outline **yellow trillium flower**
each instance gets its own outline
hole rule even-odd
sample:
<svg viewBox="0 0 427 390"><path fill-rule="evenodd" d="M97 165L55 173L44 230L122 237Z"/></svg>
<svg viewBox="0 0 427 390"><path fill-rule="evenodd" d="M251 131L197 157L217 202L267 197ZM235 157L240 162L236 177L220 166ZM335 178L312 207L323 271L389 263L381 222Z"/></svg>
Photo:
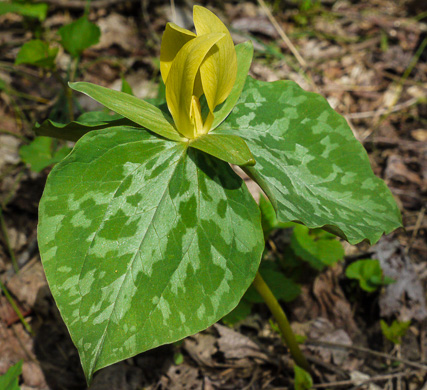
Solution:
<svg viewBox="0 0 427 390"><path fill-rule="evenodd" d="M210 11L200 6L194 6L193 11L194 23L197 35L172 23L168 23L164 32L161 45L160 64L161 75L166 86L166 99L169 110L174 120L177 129L185 138L192 139L208 133L214 119L214 108L226 100L234 85L237 73L237 59L234 45L230 33L220 19ZM208 114L203 118L199 100L204 93L209 110Z"/></svg>

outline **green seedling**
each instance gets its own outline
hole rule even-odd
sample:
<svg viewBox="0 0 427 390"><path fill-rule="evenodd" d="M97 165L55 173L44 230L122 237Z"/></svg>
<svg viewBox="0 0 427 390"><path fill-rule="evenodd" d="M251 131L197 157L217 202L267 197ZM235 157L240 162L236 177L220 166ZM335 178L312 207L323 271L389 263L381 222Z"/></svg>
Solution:
<svg viewBox="0 0 427 390"><path fill-rule="evenodd" d="M61 37L61 44L67 52L71 54L72 57L76 58L80 57L83 51L84 50L98 43L100 38L101 33L98 26L88 20L87 16L84 16L73 22L60 28L58 32Z"/></svg>
<svg viewBox="0 0 427 390"><path fill-rule="evenodd" d="M346 277L350 279L354 279L358 280L360 288L370 293L377 290L384 285L388 285L395 282L395 280L389 277L383 275L383 273L379 261L375 259L365 259L356 261L347 267L345 273Z"/></svg>
<svg viewBox="0 0 427 390"><path fill-rule="evenodd" d="M30 144L21 146L19 153L22 161L30 166L32 171L39 172L47 167L55 164L63 159L71 150L70 148L64 146L58 147L57 143L58 142L49 137L36 137Z"/></svg>
<svg viewBox="0 0 427 390"><path fill-rule="evenodd" d="M26 17L38 19L40 21L44 21L47 15L48 5L45 3L33 3L29 1L7 1L3 2L0 2L0 15L8 13L15 13Z"/></svg>
<svg viewBox="0 0 427 390"><path fill-rule="evenodd" d="M385 337L390 341L395 344L401 344L401 339L406 333L408 329L411 324L411 321L400 322L395 319L390 326L382 319L380 322L382 332Z"/></svg>
<svg viewBox="0 0 427 390"><path fill-rule="evenodd" d="M16 58L15 63L16 65L23 64L27 64L36 66L47 69L55 69L55 59L57 55L59 48L51 48L47 42L40 40L32 40L25 43L21 48Z"/></svg>
<svg viewBox="0 0 427 390"><path fill-rule="evenodd" d="M22 360L17 363L8 369L8 370L4 375L0 376L0 389L5 390L20 390L19 381L19 376L21 375L22 371Z"/></svg>
<svg viewBox="0 0 427 390"><path fill-rule="evenodd" d="M294 389L297 390L308 390L312 389L313 383L312 377L311 376L308 372L296 365L294 365L294 382L295 380Z"/></svg>
<svg viewBox="0 0 427 390"><path fill-rule="evenodd" d="M353 244L366 240L372 243L401 225L399 210L386 184L373 174L366 152L353 135L345 119L334 111L323 97L303 90L292 81L260 82L247 76L253 53L251 42L234 46L227 30L220 20L206 8L194 6L194 19L197 35L169 23L163 36L160 59L167 105L156 106L125 93L82 82L71 83L72 88L91 97L126 119L127 125L108 122L98 123L95 130L86 124L73 122L63 127L48 123L52 135L75 140L78 132L82 134L71 153L51 170L40 205L38 235L40 253L48 282L63 319L79 352L88 383L96 370L163 344L171 343L207 328L235 308L252 283L272 312L297 364L306 370L311 370L300 350L281 307L258 270L264 249L264 237L260 210L241 178L234 173L229 164L239 165L259 184L270 200L280 223L297 221L311 229L322 227Z"/></svg>

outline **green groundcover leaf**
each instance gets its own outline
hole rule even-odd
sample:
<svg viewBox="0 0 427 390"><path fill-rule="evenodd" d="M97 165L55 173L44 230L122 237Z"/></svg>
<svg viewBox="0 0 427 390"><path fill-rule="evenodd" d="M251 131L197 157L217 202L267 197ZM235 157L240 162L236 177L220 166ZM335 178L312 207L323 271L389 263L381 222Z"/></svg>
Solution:
<svg viewBox="0 0 427 390"><path fill-rule="evenodd" d="M381 318L380 323L381 329L384 335L387 339L395 344L401 344L402 338L406 333L411 324L411 321L400 322L395 319L390 326L383 320Z"/></svg>
<svg viewBox="0 0 427 390"><path fill-rule="evenodd" d="M47 3L39 3L35 4L27 3L22 3L15 1L17 2L0 2L0 15L2 15L10 12L19 14L23 16L36 18L42 21L46 18L48 7Z"/></svg>
<svg viewBox="0 0 427 390"><path fill-rule="evenodd" d="M59 49L57 48L50 48L48 43L44 41L40 40L32 40L25 43L21 48L16 58L15 63L16 65L21 64L26 64L33 65L45 68L51 69L55 67L55 59Z"/></svg>
<svg viewBox="0 0 427 390"><path fill-rule="evenodd" d="M21 158L25 163L29 164L34 172L40 172L45 168L62 160L71 150L69 147L64 146L54 151L54 140L49 137L37 137L28 145L24 145L20 148L19 153Z"/></svg>
<svg viewBox="0 0 427 390"><path fill-rule="evenodd" d="M345 254L344 249L341 244L336 238L335 236L329 237L319 237L315 234L310 234L310 230L306 226L295 224L291 238L290 245L295 254L305 261L306 261L314 268L320 271L326 266L330 266L339 261L342 260Z"/></svg>
<svg viewBox="0 0 427 390"><path fill-rule="evenodd" d="M22 371L22 360L17 363L8 369L8 370L4 375L0 376L0 389L3 390L18 390L20 389L19 384L19 376L21 375Z"/></svg>
<svg viewBox="0 0 427 390"><path fill-rule="evenodd" d="M88 382L96 370L162 344L173 342L204 329L216 322L235 307L255 277L264 246L259 210L244 183L227 164L182 143L170 141L139 129L120 127L90 132L78 141L72 153L54 167L48 179L40 205L38 236L40 251L47 279L62 316L78 349Z"/></svg>
<svg viewBox="0 0 427 390"><path fill-rule="evenodd" d="M58 31L61 37L61 45L74 57L78 57L87 48L98 43L101 33L99 27L95 24L89 21L87 17L83 16L74 22L61 27Z"/></svg>
<svg viewBox="0 0 427 390"><path fill-rule="evenodd" d="M311 228L324 227L354 244L366 239L372 243L376 242L383 233L388 233L401 226L400 213L391 193L383 181L374 175L370 166L367 154L360 143L355 139L345 119L334 111L322 96L302 90L298 85L290 81L280 81L272 83L263 82L248 78L240 99L231 114L213 133L238 135L245 140L257 163L255 167L244 168L258 182L269 197L277 211L279 221L298 221Z"/></svg>

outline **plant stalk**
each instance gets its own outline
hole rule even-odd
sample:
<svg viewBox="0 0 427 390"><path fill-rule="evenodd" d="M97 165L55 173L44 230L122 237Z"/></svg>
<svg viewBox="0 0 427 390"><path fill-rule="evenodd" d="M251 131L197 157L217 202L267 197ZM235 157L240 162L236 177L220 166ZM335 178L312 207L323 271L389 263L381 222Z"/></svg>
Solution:
<svg viewBox="0 0 427 390"><path fill-rule="evenodd" d="M263 279L258 271L253 282L253 285L267 305L278 324L280 330L285 342L289 349L292 357L296 364L308 372L312 372L307 360L301 351L295 337L285 313L273 293Z"/></svg>

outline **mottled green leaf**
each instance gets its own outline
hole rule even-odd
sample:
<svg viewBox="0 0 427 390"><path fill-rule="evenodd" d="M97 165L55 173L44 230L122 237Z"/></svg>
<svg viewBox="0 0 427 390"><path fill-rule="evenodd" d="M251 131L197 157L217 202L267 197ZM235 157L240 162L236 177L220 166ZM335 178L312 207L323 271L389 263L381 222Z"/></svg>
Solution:
<svg viewBox="0 0 427 390"><path fill-rule="evenodd" d="M87 48L98 43L100 38L101 32L98 26L88 20L87 16L83 16L77 20L67 25L61 27L58 31L61 37L61 45L74 57L78 57Z"/></svg>
<svg viewBox="0 0 427 390"><path fill-rule="evenodd" d="M46 137L37 137L28 145L23 145L19 150L20 156L24 163L29 164L33 172L40 172L45 168L54 164L60 161L69 153L71 149L64 146L57 149L52 138Z"/></svg>
<svg viewBox="0 0 427 390"><path fill-rule="evenodd" d="M212 125L212 129L215 129L230 113L237 102L242 92L249 70L252 61L253 53L253 45L251 41L248 41L235 46L237 58L237 74L235 83L226 101L217 108L214 113L215 117Z"/></svg>
<svg viewBox="0 0 427 390"><path fill-rule="evenodd" d="M255 161L248 147L243 139L236 135L216 134L207 134L190 141L190 146L193 147L229 163L241 166L255 165Z"/></svg>
<svg viewBox="0 0 427 390"><path fill-rule="evenodd" d="M22 371L22 360L17 363L9 368L7 372L4 375L0 376L0 389L3 390L20 390L19 383L19 376L21 375Z"/></svg>
<svg viewBox="0 0 427 390"><path fill-rule="evenodd" d="M365 239L373 243L377 241L383 233L388 233L401 226L401 217L397 206L389 190L383 181L374 175L370 166L367 154L360 143L355 139L345 119L334 111L323 97L314 93L304 91L292 81L280 81L272 83L262 82L248 78L240 99L231 114L213 133L220 134L233 134L241 136L248 145L257 162L256 166L244 168L260 185L269 197L277 211L279 221L298 221L311 228L322 227L339 235L353 244L357 243Z"/></svg>
<svg viewBox="0 0 427 390"><path fill-rule="evenodd" d="M162 344L170 343L206 328L221 318L236 306L254 278L258 267L264 245L258 207L243 182L227 164L182 143L177 143L138 129L120 127L90 132L78 141L72 153L51 171L41 202L38 234L39 246L47 280L62 316L78 349L88 382L96 370Z"/></svg>
<svg viewBox="0 0 427 390"><path fill-rule="evenodd" d="M45 136L72 141L76 141L81 138L85 134L94 130L98 130L108 128L114 126L136 126L136 124L126 118L117 119L113 119L119 116L112 116L105 113L96 112L96 115L92 112L80 116L77 120L66 124L55 122L48 119L41 124L36 123L33 128L36 134L41 136Z"/></svg>
<svg viewBox="0 0 427 390"><path fill-rule="evenodd" d="M284 229L294 227L296 223L290 222L278 222L276 214L274 208L269 200L263 196L260 196L259 202L259 206L261 213L261 221L264 233L266 239L272 231L276 229Z"/></svg>
<svg viewBox="0 0 427 390"><path fill-rule="evenodd" d="M32 4L27 2L23 3L16 1L14 2L0 2L0 15L8 13L15 13L19 14L23 16L36 18L41 21L45 20L47 14L48 6L46 3L42 3Z"/></svg>
<svg viewBox="0 0 427 390"><path fill-rule="evenodd" d="M167 114L155 106L143 100L123 92L116 91L86 82L77 82L69 84L72 89L83 93L115 112L144 127L165 138L177 141L183 140L175 128L171 117Z"/></svg>
<svg viewBox="0 0 427 390"><path fill-rule="evenodd" d="M44 41L38 40L31 40L23 45L17 55L15 62L16 65L22 64L26 64L38 66L44 68L51 69L55 67L55 59L58 52L58 48L50 48L48 43Z"/></svg>

